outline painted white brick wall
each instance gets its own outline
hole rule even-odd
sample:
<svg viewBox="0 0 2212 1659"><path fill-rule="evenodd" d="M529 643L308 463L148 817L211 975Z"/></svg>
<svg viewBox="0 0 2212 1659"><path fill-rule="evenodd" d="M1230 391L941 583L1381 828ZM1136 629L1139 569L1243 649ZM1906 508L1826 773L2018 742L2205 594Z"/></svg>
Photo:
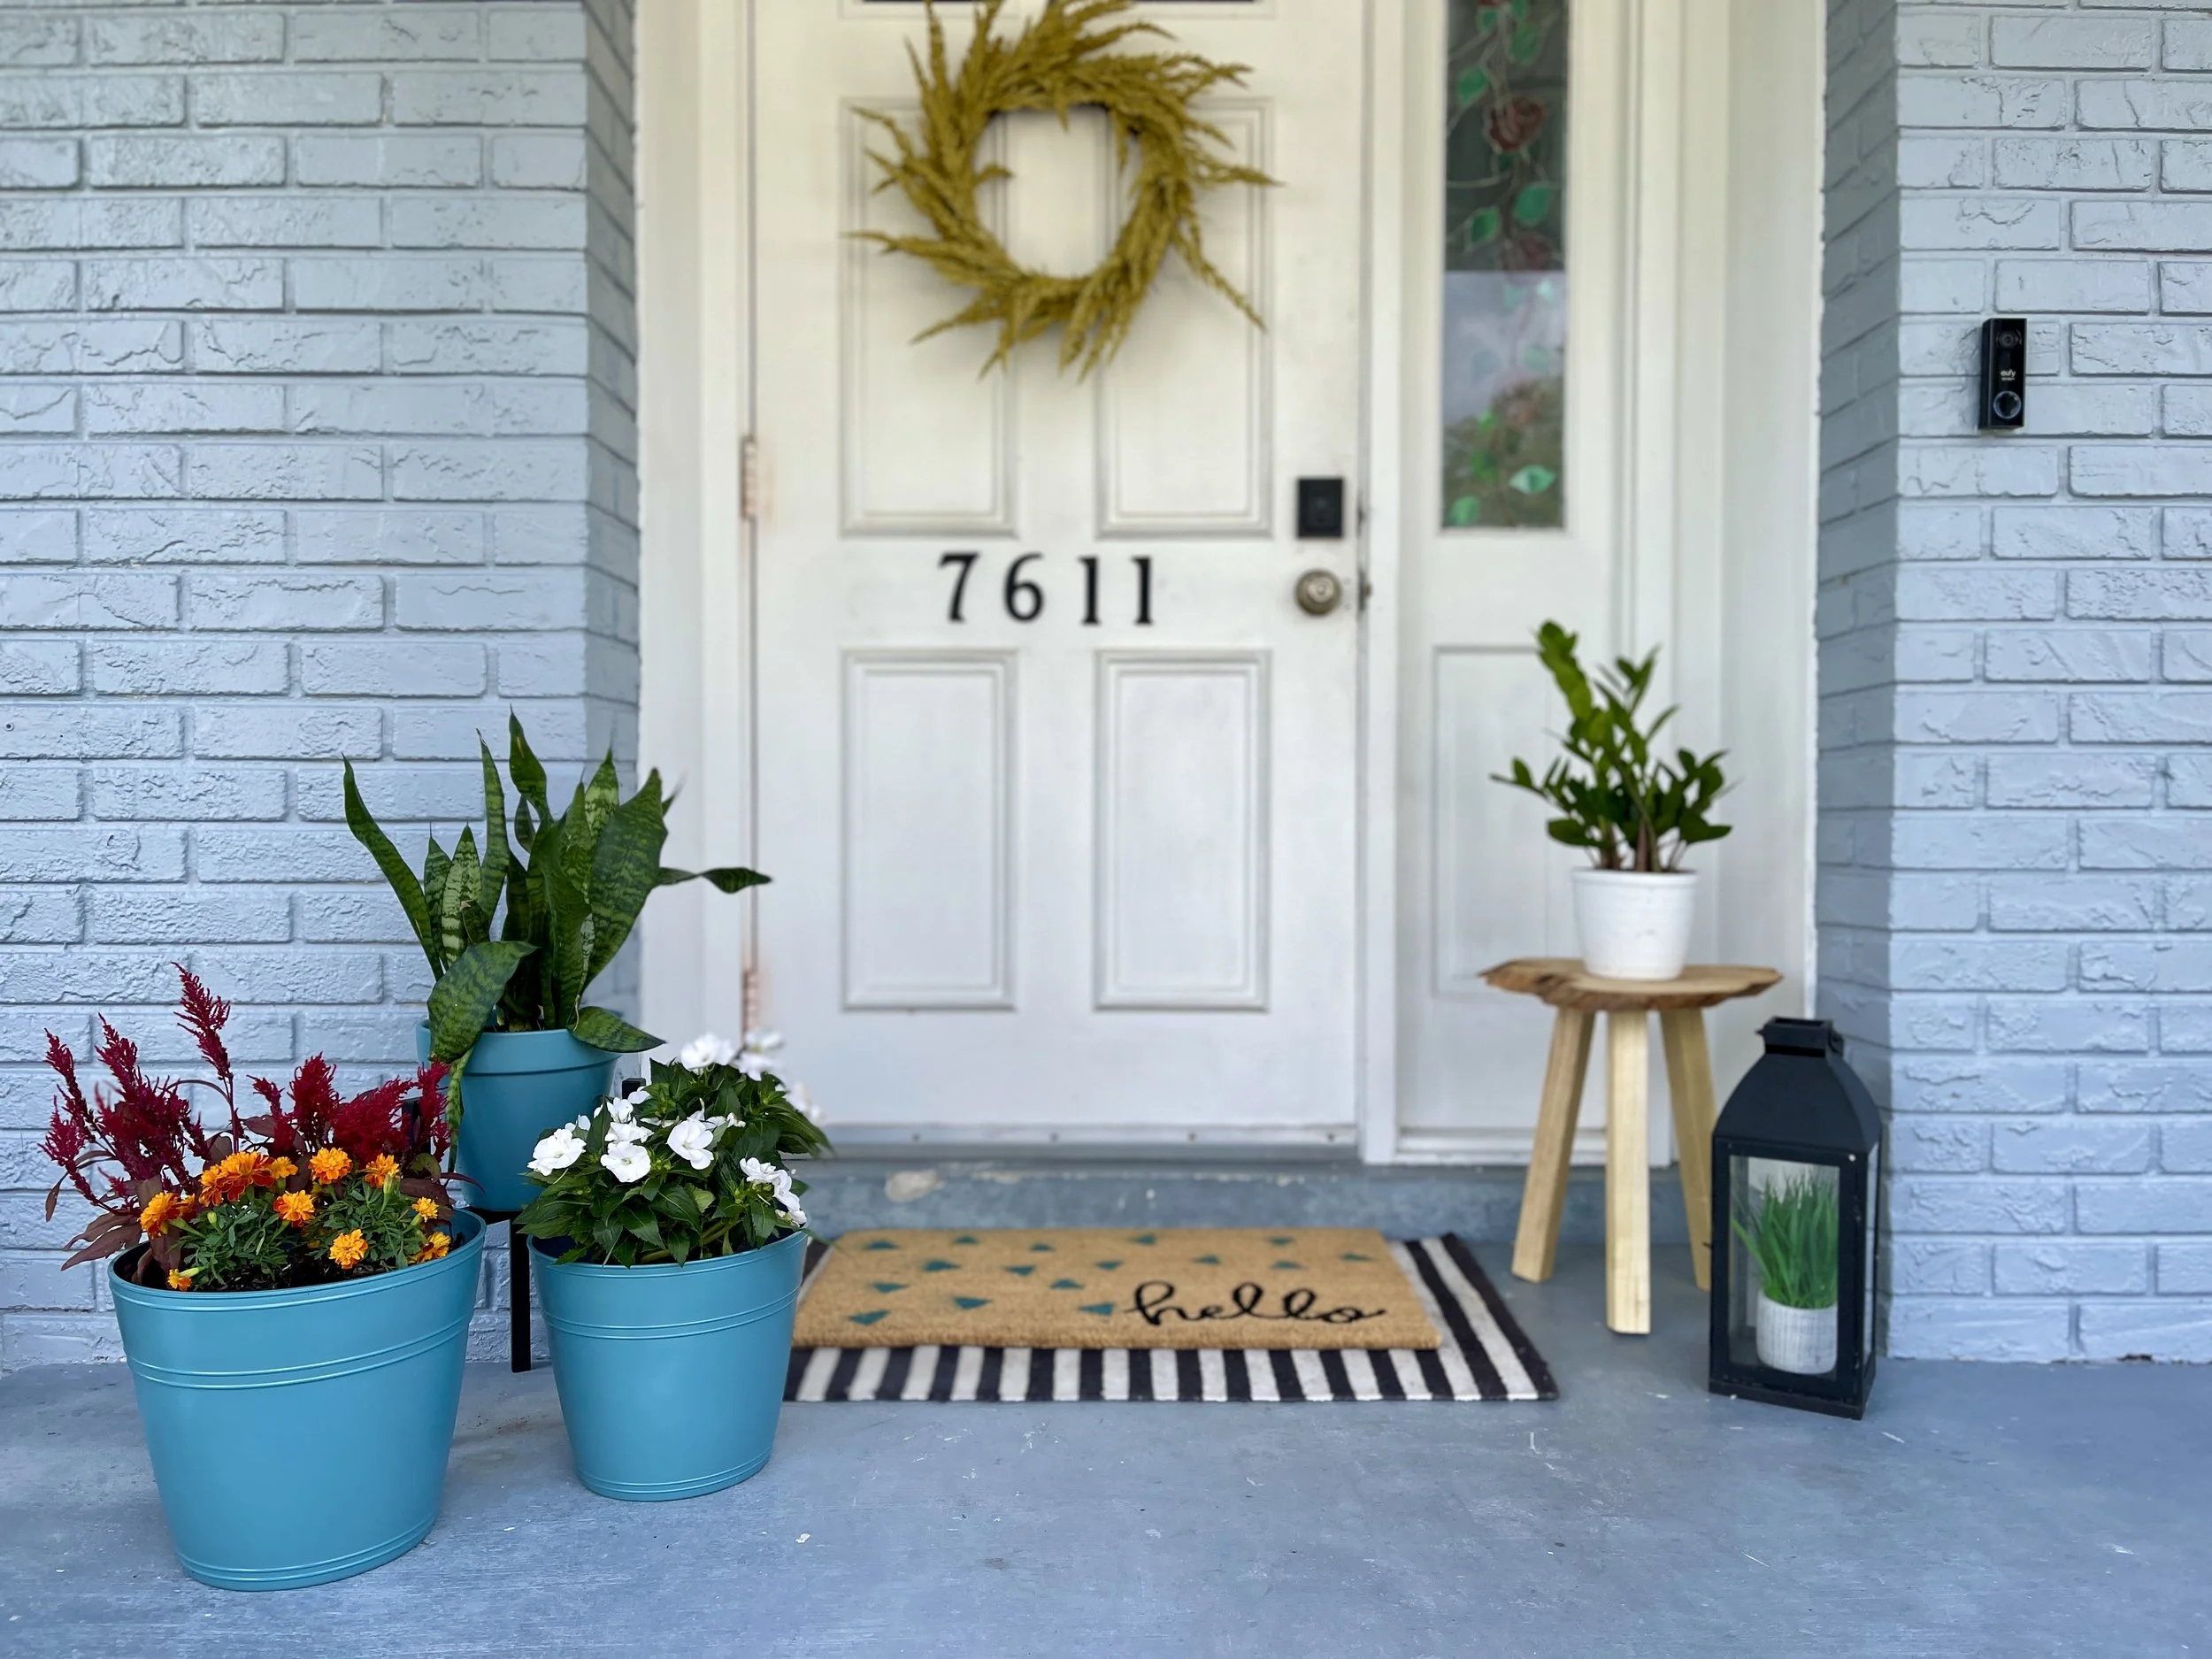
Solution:
<svg viewBox="0 0 2212 1659"><path fill-rule="evenodd" d="M533 0L526 4L219 4L139 13L37 3L0 10L0 1368L113 1353L97 1272L57 1269L77 1214L41 1217L48 1079L34 1063L50 1028L88 1054L95 1010L109 1011L164 1063L189 1057L166 1014L182 959L236 1002L234 1054L275 1074L319 1049L362 1081L411 1062L426 970L396 910L342 826L337 764L347 757L403 845L478 813L477 732L503 753L506 710L518 710L549 760L634 753L638 667L630 0ZM488 1274L482 1348L503 1341L503 1259Z"/></svg>
<svg viewBox="0 0 2212 1659"><path fill-rule="evenodd" d="M1820 920L1823 1000L1891 1111L1889 1351L1904 1356L2212 1359L2212 24L2202 4L2138 0L1909 5L1846 0L1831 5L1821 639ZM1971 418L1979 320L2000 312L2030 319L2027 430L1979 436Z"/></svg>

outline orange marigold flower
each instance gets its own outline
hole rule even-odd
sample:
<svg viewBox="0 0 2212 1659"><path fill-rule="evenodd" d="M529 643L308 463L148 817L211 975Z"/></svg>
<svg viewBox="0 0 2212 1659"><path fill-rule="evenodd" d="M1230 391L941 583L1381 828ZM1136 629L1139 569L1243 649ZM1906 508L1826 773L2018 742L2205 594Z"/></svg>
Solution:
<svg viewBox="0 0 2212 1659"><path fill-rule="evenodd" d="M328 1184L342 1179L352 1168L351 1160L343 1150L333 1148L318 1151L309 1160L309 1170L312 1178L317 1183Z"/></svg>
<svg viewBox="0 0 2212 1659"><path fill-rule="evenodd" d="M424 1248L412 1258L414 1262L420 1263L441 1259L449 1254L451 1241L449 1234L442 1231L430 1233L426 1240Z"/></svg>
<svg viewBox="0 0 2212 1659"><path fill-rule="evenodd" d="M340 1234L331 1243L328 1253L330 1257L340 1268L350 1271L365 1258L368 1251L367 1240L360 1229L352 1229Z"/></svg>
<svg viewBox="0 0 2212 1659"><path fill-rule="evenodd" d="M381 1187L388 1185L397 1178L399 1171L398 1163L388 1155L380 1154L370 1161L363 1172L371 1185Z"/></svg>
<svg viewBox="0 0 2212 1659"><path fill-rule="evenodd" d="M200 1176L202 1203L215 1204L230 1202L251 1187L275 1185L268 1157L258 1150L236 1151L203 1170Z"/></svg>
<svg viewBox="0 0 2212 1659"><path fill-rule="evenodd" d="M172 1291L190 1291L193 1287L194 1271L185 1271L171 1270L167 1275L167 1285Z"/></svg>
<svg viewBox="0 0 2212 1659"><path fill-rule="evenodd" d="M434 1201L426 1196L416 1198L412 1206L414 1214L422 1221L428 1222L436 1218L438 1207Z"/></svg>
<svg viewBox="0 0 2212 1659"><path fill-rule="evenodd" d="M139 1219L142 1230L149 1235L157 1235L170 1222L182 1218L179 1214L180 1207L177 1196L165 1190L157 1193L142 1210Z"/></svg>
<svg viewBox="0 0 2212 1659"><path fill-rule="evenodd" d="M287 1180L297 1173L297 1165L289 1157L279 1156L271 1161L267 1167L267 1173L277 1181Z"/></svg>
<svg viewBox="0 0 2212 1659"><path fill-rule="evenodd" d="M279 1194L274 1201L273 1208L280 1217L293 1227L303 1227L312 1218L316 1203L311 1194L305 1192L287 1192Z"/></svg>

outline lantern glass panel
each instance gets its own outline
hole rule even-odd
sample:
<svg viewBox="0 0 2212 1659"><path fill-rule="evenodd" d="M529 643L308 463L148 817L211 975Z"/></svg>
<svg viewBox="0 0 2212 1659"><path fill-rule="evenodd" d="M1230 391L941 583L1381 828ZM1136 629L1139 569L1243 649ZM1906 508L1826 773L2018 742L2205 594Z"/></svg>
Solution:
<svg viewBox="0 0 2212 1659"><path fill-rule="evenodd" d="M1736 1364L1802 1378L1832 1378L1838 1367L1843 1209L1839 1167L1831 1164L1735 1155L1729 1160L1728 1189L1732 1197L1729 1246L1730 1359Z"/></svg>

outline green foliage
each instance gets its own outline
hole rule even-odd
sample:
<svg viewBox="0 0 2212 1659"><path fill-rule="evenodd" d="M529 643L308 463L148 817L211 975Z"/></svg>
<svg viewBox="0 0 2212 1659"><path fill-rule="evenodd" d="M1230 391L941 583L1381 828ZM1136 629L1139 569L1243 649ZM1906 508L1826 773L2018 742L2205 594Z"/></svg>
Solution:
<svg viewBox="0 0 2212 1659"><path fill-rule="evenodd" d="M768 879L751 870L731 867L693 872L661 865L668 802L657 771L625 802L611 755L578 787L565 810L556 816L548 797L546 775L518 721L511 716L508 771L518 793L511 826L497 765L487 745L480 745L486 822L482 844L465 827L449 854L432 836L418 878L368 811L349 762L345 768L344 801L348 826L375 861L401 903L434 977L428 1010L434 1058L461 1061L481 1033L568 1029L587 1044L621 1053L649 1048L659 1040L581 999L627 939L647 899L658 887L703 879L724 893L736 893Z"/></svg>
<svg viewBox="0 0 2212 1659"><path fill-rule="evenodd" d="M1809 1174L1769 1184L1761 1194L1756 1213L1747 1220L1741 1213L1731 1217L1732 1230L1757 1264L1761 1291L1771 1301L1793 1309L1823 1310L1833 1307L1838 1300L1839 1250L1839 1202L1835 1183Z"/></svg>
<svg viewBox="0 0 2212 1659"><path fill-rule="evenodd" d="M1658 734L1677 710L1671 707L1646 720L1641 712L1655 670L1656 649L1639 661L1619 657L1592 681L1577 660L1578 636L1548 620L1537 632L1539 656L1567 702L1571 723L1561 741L1564 753L1539 778L1525 761L1516 758L1509 773L1493 779L1540 796L1559 812L1547 826L1551 839L1588 850L1598 868L1647 872L1676 871L1689 847L1728 835L1731 826L1710 822L1707 814L1724 788L1720 750L1701 757L1682 748L1671 761L1657 751Z"/></svg>
<svg viewBox="0 0 2212 1659"><path fill-rule="evenodd" d="M549 1134L535 1149L528 1177L542 1189L515 1224L529 1237L563 1242L562 1261L627 1266L672 1263L731 1255L772 1243L806 1221L795 1201L806 1187L788 1177L786 1160L827 1152L828 1139L788 1098L780 1079L764 1071L757 1079L734 1064L710 1064L697 1070L670 1063L655 1063L642 1088Z"/></svg>
<svg viewBox="0 0 2212 1659"><path fill-rule="evenodd" d="M285 1287L293 1283L296 1251L302 1242L295 1230L274 1212L273 1191L258 1190L233 1202L206 1209L174 1226L180 1258L194 1290L254 1290ZM320 1264L310 1255L303 1264L311 1268Z"/></svg>

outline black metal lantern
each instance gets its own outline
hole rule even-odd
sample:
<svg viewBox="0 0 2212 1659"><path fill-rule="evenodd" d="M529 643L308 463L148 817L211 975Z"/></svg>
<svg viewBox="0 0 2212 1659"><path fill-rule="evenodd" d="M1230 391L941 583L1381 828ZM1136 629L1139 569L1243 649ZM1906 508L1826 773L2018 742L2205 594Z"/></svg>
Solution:
<svg viewBox="0 0 2212 1659"><path fill-rule="evenodd" d="M1762 1029L1766 1051L1731 1095L1715 1126L1712 1148L1713 1241L1709 1386L1712 1392L1858 1418L1863 1415L1873 1377L1881 1125L1868 1089L1841 1059L1842 1041L1828 1021L1775 1018Z"/></svg>

